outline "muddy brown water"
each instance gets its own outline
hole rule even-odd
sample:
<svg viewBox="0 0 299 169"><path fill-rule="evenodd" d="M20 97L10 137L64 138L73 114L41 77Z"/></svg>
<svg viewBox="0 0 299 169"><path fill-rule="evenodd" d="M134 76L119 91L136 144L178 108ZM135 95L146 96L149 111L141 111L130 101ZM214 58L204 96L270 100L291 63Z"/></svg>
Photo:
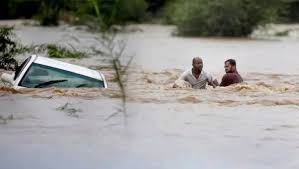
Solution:
<svg viewBox="0 0 299 169"><path fill-rule="evenodd" d="M171 36L172 27L144 25L136 25L140 31L120 34L119 38L127 39L128 45L127 53L135 53L134 64L130 70L127 86L128 101L127 106L127 117L117 111L121 106L121 96L114 80L113 70L101 69L108 80L109 89L27 89L17 90L4 86L0 87L0 168L10 169L49 168L58 169L71 168L78 169L95 168L116 169L120 168L129 169L149 168L147 169L200 168L216 169L235 168L261 169L274 168L295 169L299 167L299 85L298 48L299 40L287 38L272 40L178 38ZM223 88L196 90L187 87L177 88L172 87L175 81L184 70L189 68L192 56L203 56L205 69L219 80L223 74L223 61L230 56L237 59L239 70L246 83ZM16 27L17 33L23 43L43 43L50 42L63 43L68 42L79 48L87 50L92 46L98 46L93 34L67 26L55 28L44 28L20 25ZM64 61L89 67L95 67L103 64L103 60L99 55L80 60L66 59ZM26 56L19 56L21 60Z"/></svg>

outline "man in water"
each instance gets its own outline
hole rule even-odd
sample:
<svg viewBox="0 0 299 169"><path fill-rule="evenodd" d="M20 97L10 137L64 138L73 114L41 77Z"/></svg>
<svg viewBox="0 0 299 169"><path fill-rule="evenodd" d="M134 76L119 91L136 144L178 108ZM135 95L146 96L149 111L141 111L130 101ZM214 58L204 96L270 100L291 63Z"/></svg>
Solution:
<svg viewBox="0 0 299 169"><path fill-rule="evenodd" d="M193 68L184 72L179 79L179 80L183 80L190 83L194 89L206 89L206 84L208 84L214 87L214 88L219 85L217 81L218 80L213 79L213 77L209 74L207 72L203 71L203 60L199 57L195 57L194 59L193 57L192 64Z"/></svg>
<svg viewBox="0 0 299 169"><path fill-rule="evenodd" d="M236 65L236 61L233 59L229 59L225 61L225 66L224 66L226 74L223 76L222 81L220 85L220 86L224 87L234 84L238 83L242 83L243 81L242 77L240 75L237 70Z"/></svg>

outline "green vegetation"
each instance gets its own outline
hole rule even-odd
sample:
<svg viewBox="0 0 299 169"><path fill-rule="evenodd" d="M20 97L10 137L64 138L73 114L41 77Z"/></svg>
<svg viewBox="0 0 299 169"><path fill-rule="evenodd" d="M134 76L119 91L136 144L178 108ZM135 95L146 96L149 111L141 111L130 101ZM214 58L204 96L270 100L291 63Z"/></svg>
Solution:
<svg viewBox="0 0 299 169"><path fill-rule="evenodd" d="M282 13L282 22L291 23L298 23L299 21L299 0L285 0L283 1L288 2L287 5L287 7L284 13Z"/></svg>
<svg viewBox="0 0 299 169"><path fill-rule="evenodd" d="M23 46L19 48L20 53L32 52L37 53L47 53L48 57L53 58L68 58L79 59L87 57L87 53L80 51L76 49L72 46L69 46L72 48L60 46L55 44L39 44L37 45Z"/></svg>
<svg viewBox="0 0 299 169"><path fill-rule="evenodd" d="M231 36L235 37L248 35L258 26L271 22L299 22L299 0L4 0L0 2L0 19L31 18L37 19L41 25L58 25L60 20L73 24L87 25L91 29L98 31L106 31L113 25L148 22L155 23L163 23L164 20L169 24L175 24L178 28L178 34L186 36Z"/></svg>
<svg viewBox="0 0 299 169"><path fill-rule="evenodd" d="M105 22L100 22L101 27L105 29L102 29L103 33L96 39L101 43L102 47L102 50L98 52L103 56L108 58L110 62L112 68L114 69L115 73L115 80L117 83L120 90L122 100L122 104L120 109L119 107L116 112L108 116L105 120L106 121L120 113L122 113L125 118L124 119L125 125L126 123L127 111L127 94L126 90L128 77L128 72L129 66L130 66L133 59L133 56L127 56L125 53L126 46L126 42L122 40L118 40L114 37L116 37L116 33L115 32L110 30L109 27L110 27L109 22L107 23ZM95 0L89 0L91 1L95 11L98 20L101 21L103 20L103 18L99 9L100 9L99 4L95 3L97 1ZM124 63L120 61L124 59L124 58L129 59L126 64L122 64ZM109 17L113 18L114 13Z"/></svg>
<svg viewBox="0 0 299 169"><path fill-rule="evenodd" d="M276 36L281 36L279 37L284 36L288 36L289 34L289 30L285 30L285 31L276 32L275 35Z"/></svg>
<svg viewBox="0 0 299 169"><path fill-rule="evenodd" d="M86 53L81 52L74 49L70 50L66 48L52 44L48 44L47 47L48 56L52 58L71 58L78 59L82 58L87 57Z"/></svg>
<svg viewBox="0 0 299 169"><path fill-rule="evenodd" d="M144 21L146 17L146 13L147 5L145 1L143 0L119 0L119 5L118 3L116 16L115 18L117 22L118 21L125 23L123 22L127 21L140 22Z"/></svg>
<svg viewBox="0 0 299 169"><path fill-rule="evenodd" d="M147 16L146 12L147 4L144 0L88 0L89 3L83 5L79 8L74 7L79 10L75 12L78 19L76 22L87 25L92 28L95 28L95 26L100 26L101 31L104 31L114 24L124 24L128 22L140 22L145 21Z"/></svg>
<svg viewBox="0 0 299 169"><path fill-rule="evenodd" d="M9 27L3 26L5 27L0 27L0 67L1 69L10 70L14 70L18 65L18 64L14 57L19 51L17 47L17 43L13 40L12 39L14 35L12 31L13 29L13 27Z"/></svg>
<svg viewBox="0 0 299 169"><path fill-rule="evenodd" d="M0 3L0 19L7 19L26 18L31 18L36 14L39 12L39 8L40 2L37 0L1 0Z"/></svg>
<svg viewBox="0 0 299 169"><path fill-rule="evenodd" d="M60 17L60 12L63 8L65 5L66 1L64 0L41 0L41 4L40 7L38 15L37 13L37 18L40 22L41 25L46 26L54 25L58 25L59 15Z"/></svg>
<svg viewBox="0 0 299 169"><path fill-rule="evenodd" d="M101 17L101 22L108 26L115 24L123 24L127 22L140 22L145 20L147 16L146 10L147 8L147 3L143 0L4 0L0 2L0 19L27 18L35 18L39 21L41 25L46 26L59 24L59 19L61 19L72 22L75 20L66 18L76 18L76 23L84 23L86 22L90 24L89 19L93 22L95 18L98 18L98 13ZM96 10L93 9L95 5L99 8ZM98 19L96 22L98 23Z"/></svg>
<svg viewBox="0 0 299 169"><path fill-rule="evenodd" d="M169 21L175 24L178 28L179 34L183 35L198 36L244 36L248 35L259 25L264 24L268 22L273 22L277 21L279 12L282 11L283 3L278 0L221 0L223 1L215 0L178 0L169 6L168 13L168 17Z"/></svg>
<svg viewBox="0 0 299 169"><path fill-rule="evenodd" d="M106 121L122 112L125 118L126 116L127 117L127 94L126 90L128 78L128 71L130 66L133 59L133 56L129 56L125 54L126 45L125 41L115 39L116 35L108 31L102 34L100 42L101 43L103 47L103 51L100 52L106 57L109 58L111 66L115 72L115 79L114 79L117 83L120 90L122 102L121 108L117 109L118 110L114 113L108 116L105 120ZM121 60L125 60L123 59L128 59L127 63L121 62ZM126 118L125 119L125 124L126 122Z"/></svg>
<svg viewBox="0 0 299 169"><path fill-rule="evenodd" d="M15 58L16 55L28 52L33 52L33 51L41 53L47 51L48 56L54 58L71 58L78 59L82 58L87 57L87 54L83 52L77 50L73 47L70 49L52 44L43 44L27 46L24 46L18 43L13 38L16 36L13 32L13 27L2 26L1 28L0 26L0 69L10 70L14 70L18 67L18 63ZM38 49L38 51L35 50Z"/></svg>

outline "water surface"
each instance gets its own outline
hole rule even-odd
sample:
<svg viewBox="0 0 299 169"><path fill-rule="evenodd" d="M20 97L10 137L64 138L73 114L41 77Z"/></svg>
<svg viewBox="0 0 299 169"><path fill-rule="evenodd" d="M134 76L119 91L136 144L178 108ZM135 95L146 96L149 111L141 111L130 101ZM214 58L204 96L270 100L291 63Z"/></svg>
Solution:
<svg viewBox="0 0 299 169"><path fill-rule="evenodd" d="M101 69L108 80L109 89L29 89L17 90L7 87L0 87L0 169L25 169L40 168L63 169L67 168L80 169L98 168L113 169L148 169L198 168L217 169L239 168L252 169L295 169L299 167L299 99L298 48L299 40L292 38L269 40L245 39L211 39L171 37L173 27L163 26L137 25L137 32L121 33L119 37L127 40L127 52L135 54L134 64L130 70L129 79L127 86L128 98L127 117L122 113L117 111L121 106L119 90L114 80L113 69ZM202 56L204 60L205 70L212 73L219 81L222 77L224 60L231 57L237 60L239 71L246 82L226 88L196 90L186 87L172 88L175 81L183 71L191 67L191 59L195 56ZM80 49L90 51L91 47L101 48L95 37L97 34L67 26L61 26L57 28L45 28L18 25L16 33L24 44L41 43L54 43L63 44L70 43ZM64 61L89 67L98 68L108 63L100 55L93 55L83 60L65 59ZM21 61L25 56L18 57Z"/></svg>

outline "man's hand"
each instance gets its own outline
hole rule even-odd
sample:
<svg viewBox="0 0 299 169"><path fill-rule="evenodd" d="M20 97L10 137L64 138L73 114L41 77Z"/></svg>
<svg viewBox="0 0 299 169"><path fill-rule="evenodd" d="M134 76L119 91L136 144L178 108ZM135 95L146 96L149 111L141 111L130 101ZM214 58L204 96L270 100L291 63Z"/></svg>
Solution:
<svg viewBox="0 0 299 169"><path fill-rule="evenodd" d="M217 88L215 87L219 86L219 84L217 80L216 79L213 81L208 83L208 85L213 86L213 88Z"/></svg>

